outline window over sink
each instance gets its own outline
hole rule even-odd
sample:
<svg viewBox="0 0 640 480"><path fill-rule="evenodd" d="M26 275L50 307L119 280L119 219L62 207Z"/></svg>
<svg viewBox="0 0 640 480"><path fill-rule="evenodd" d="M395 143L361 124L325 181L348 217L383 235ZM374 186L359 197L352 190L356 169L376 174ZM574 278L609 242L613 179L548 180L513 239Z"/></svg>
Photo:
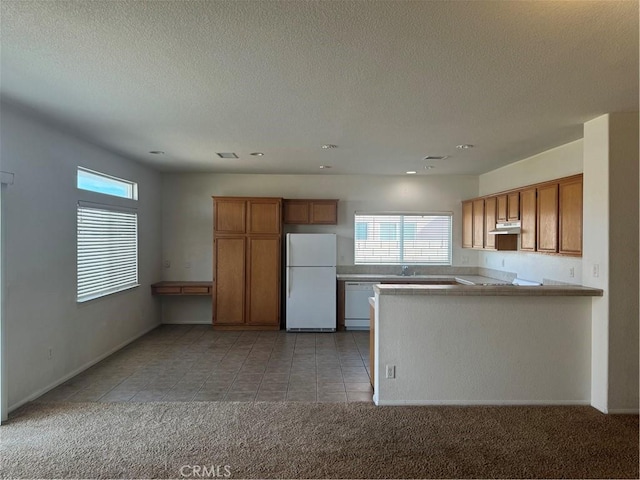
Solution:
<svg viewBox="0 0 640 480"><path fill-rule="evenodd" d="M354 256L356 264L403 264L426 265L452 265L452 214L448 212L442 213L361 213L356 212L354 220Z"/></svg>

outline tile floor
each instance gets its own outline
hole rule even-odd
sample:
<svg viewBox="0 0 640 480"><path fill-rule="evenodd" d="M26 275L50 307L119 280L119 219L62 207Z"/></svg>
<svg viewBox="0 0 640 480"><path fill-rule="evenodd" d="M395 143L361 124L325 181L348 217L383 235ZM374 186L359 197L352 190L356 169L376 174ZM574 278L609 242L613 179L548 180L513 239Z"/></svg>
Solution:
<svg viewBox="0 0 640 480"><path fill-rule="evenodd" d="M369 347L369 332L308 333L266 332L226 332L214 331L208 325L162 325L116 353L42 396L37 401L118 402L182 401L287 401L310 402L371 402L373 393L369 381L368 363Z"/></svg>

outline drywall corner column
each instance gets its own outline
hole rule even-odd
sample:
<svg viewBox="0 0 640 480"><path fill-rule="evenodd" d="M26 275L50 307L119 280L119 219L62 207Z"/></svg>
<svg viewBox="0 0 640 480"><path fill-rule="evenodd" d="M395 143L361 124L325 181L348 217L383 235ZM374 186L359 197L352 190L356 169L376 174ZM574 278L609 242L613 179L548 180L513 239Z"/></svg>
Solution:
<svg viewBox="0 0 640 480"><path fill-rule="evenodd" d="M608 408L608 375L609 321L608 314L609 294L608 281L609 267L608 263L609 241L609 170L608 166L609 138L609 115L604 115L584 124L583 161L583 285L602 289L604 293L602 297L594 297L592 301L592 342L591 365L591 405L606 413ZM595 268L599 269L596 277L593 273Z"/></svg>
<svg viewBox="0 0 640 480"><path fill-rule="evenodd" d="M637 268L638 256L638 112L606 114L584 124L584 208L583 285L604 289L604 297L593 299L592 312L591 404L603 412L626 413L638 412L638 297L639 285Z"/></svg>
<svg viewBox="0 0 640 480"><path fill-rule="evenodd" d="M639 214L638 207L639 185L638 181L639 169L639 129L638 112L611 114L609 120L609 318L609 370L608 409L610 413L637 413L639 404L639 370L638 366L639 352L638 344L639 332L639 282L638 271L635 267L638 263L638 230Z"/></svg>

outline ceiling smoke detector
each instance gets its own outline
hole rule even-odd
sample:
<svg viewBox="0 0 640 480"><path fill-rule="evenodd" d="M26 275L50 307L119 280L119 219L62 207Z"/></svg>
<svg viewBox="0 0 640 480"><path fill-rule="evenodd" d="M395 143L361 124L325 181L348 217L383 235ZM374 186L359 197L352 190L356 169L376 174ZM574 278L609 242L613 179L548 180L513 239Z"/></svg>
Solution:
<svg viewBox="0 0 640 480"><path fill-rule="evenodd" d="M325 144L320 147L323 149L333 149L338 148L338 146L334 144Z"/></svg>
<svg viewBox="0 0 640 480"><path fill-rule="evenodd" d="M226 159L233 158L239 158L237 154L230 152L228 153L215 153L221 158L228 158Z"/></svg>
<svg viewBox="0 0 640 480"><path fill-rule="evenodd" d="M322 169L329 169L333 167L330 165L320 165L319 168Z"/></svg>
<svg viewBox="0 0 640 480"><path fill-rule="evenodd" d="M470 144L459 144L461 145L457 145L455 148L463 150L470 149L474 147L474 145Z"/></svg>
<svg viewBox="0 0 640 480"><path fill-rule="evenodd" d="M427 165L424 167L426 170L430 170L435 168L435 166L433 165Z"/></svg>

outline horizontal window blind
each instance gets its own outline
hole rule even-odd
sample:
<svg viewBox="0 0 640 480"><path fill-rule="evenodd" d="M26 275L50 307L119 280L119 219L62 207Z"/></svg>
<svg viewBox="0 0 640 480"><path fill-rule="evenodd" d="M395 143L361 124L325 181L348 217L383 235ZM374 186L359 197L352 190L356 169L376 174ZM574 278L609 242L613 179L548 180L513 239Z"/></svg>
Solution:
<svg viewBox="0 0 640 480"><path fill-rule="evenodd" d="M77 209L77 300L81 302L133 287L138 285L137 212L125 211L79 205Z"/></svg>
<svg viewBox="0 0 640 480"><path fill-rule="evenodd" d="M450 214L356 214L354 228L355 264L410 264L433 265L451 265L452 247L452 218Z"/></svg>

